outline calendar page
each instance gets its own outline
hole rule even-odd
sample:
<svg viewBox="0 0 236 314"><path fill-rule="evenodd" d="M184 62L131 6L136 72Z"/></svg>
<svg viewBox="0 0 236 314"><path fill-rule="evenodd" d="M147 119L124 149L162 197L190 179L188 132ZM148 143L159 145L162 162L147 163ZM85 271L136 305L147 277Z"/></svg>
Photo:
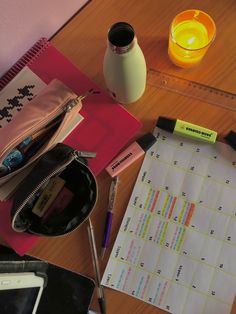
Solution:
<svg viewBox="0 0 236 314"><path fill-rule="evenodd" d="M149 150L146 154L110 257L102 281L102 285L121 291L174 314L229 314L236 291L236 153L227 145L218 142L212 145L177 136L155 128L154 133L158 140Z"/></svg>

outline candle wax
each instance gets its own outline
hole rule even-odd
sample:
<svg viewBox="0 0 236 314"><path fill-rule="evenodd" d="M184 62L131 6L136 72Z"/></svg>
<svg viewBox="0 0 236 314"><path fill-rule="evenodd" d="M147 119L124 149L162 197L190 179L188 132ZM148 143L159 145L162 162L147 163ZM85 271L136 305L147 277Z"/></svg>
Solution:
<svg viewBox="0 0 236 314"><path fill-rule="evenodd" d="M184 66L187 65L191 66L197 63L201 60L205 53L206 49L198 50L208 45L209 40L208 37L208 32L205 26L201 23L195 20L188 20L180 23L175 26L172 30L172 39L170 39L169 52L171 58L176 64Z"/></svg>
<svg viewBox="0 0 236 314"><path fill-rule="evenodd" d="M191 20L189 21L185 21L181 23L180 23L176 26L175 27L173 31L173 36L178 44L184 48L191 49L198 49L203 47L207 45L208 41L208 34L207 30L204 25L195 20Z"/></svg>

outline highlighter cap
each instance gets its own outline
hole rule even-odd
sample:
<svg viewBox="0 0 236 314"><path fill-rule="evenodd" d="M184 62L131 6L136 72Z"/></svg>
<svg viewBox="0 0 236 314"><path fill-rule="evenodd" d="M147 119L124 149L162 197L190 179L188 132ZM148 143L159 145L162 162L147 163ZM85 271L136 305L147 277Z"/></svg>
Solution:
<svg viewBox="0 0 236 314"><path fill-rule="evenodd" d="M162 129L173 133L174 131L174 129L176 124L176 120L167 118L162 116L160 116L157 121L156 126Z"/></svg>
<svg viewBox="0 0 236 314"><path fill-rule="evenodd" d="M141 148L146 152L156 141L156 137L152 134L150 133L148 133L138 139L136 141Z"/></svg>
<svg viewBox="0 0 236 314"><path fill-rule="evenodd" d="M235 132L231 130L225 137L225 139L234 150L236 150L236 132Z"/></svg>

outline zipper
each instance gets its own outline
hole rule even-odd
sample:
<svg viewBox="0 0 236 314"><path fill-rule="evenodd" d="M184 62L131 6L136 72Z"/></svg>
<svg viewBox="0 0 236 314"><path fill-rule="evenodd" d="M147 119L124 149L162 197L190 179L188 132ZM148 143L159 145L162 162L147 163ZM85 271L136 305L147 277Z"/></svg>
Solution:
<svg viewBox="0 0 236 314"><path fill-rule="evenodd" d="M7 154L10 149L13 149L26 138L31 135L32 131L32 128L35 128L35 126L35 125L28 130L27 131L23 136L21 135L14 139L14 141L9 143L1 153L1 158L5 155ZM38 123L38 127L32 132L35 132L47 125L48 123L61 114L66 110L64 109L71 100L65 102L67 103L62 107L58 108L50 114L49 115L43 122L42 124L40 120Z"/></svg>
<svg viewBox="0 0 236 314"><path fill-rule="evenodd" d="M99 93L101 92L95 91L93 90L95 89L90 89L90 90L81 95L76 97L76 98L69 100L65 106L64 107L64 111L67 112L71 111L73 108L74 107L85 98L90 95Z"/></svg>
<svg viewBox="0 0 236 314"><path fill-rule="evenodd" d="M92 158L96 156L96 153L92 152L76 151L75 149L70 155L70 157L68 161L62 166L58 168L52 172L39 183L34 189L27 197L24 201L18 208L16 212L14 213L14 217L12 221L12 225L14 226L15 220L19 213L22 209L28 202L40 187L44 185L50 178L64 170L73 160L76 160L80 162L81 164L81 159L78 158ZM14 230L23 232L30 226L28 225L23 230L21 229L14 228Z"/></svg>
<svg viewBox="0 0 236 314"><path fill-rule="evenodd" d="M40 121L38 124L40 124L37 129L33 130L35 132L47 125L48 123L58 116L64 112L66 114L72 110L72 108L79 104L81 100L85 98L90 95L100 93L91 88L90 90L79 96L75 98L67 100L64 105L61 106L51 113L48 117L41 125ZM31 135L30 130L31 132L32 126L23 137L22 135L21 135L14 139L14 141L9 143L1 153L0 156L1 159L5 159L3 157L9 152L13 149L26 138ZM33 129L35 126L34 124Z"/></svg>

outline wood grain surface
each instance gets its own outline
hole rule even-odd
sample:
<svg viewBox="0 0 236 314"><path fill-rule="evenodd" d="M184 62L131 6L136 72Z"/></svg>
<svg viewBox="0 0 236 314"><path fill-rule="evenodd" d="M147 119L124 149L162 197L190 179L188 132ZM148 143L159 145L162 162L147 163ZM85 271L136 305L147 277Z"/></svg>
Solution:
<svg viewBox="0 0 236 314"><path fill-rule="evenodd" d="M137 38L146 60L147 68L152 68L232 92L236 94L236 42L235 38L236 26L236 0L209 0L201 1L183 0L179 1L167 0L93 0L60 31L51 41L60 51L103 89L105 89L105 85L102 72L103 57L105 52L107 31L112 24L119 21L126 21L134 27ZM142 121L143 126L137 137L148 131L152 131L158 116L163 115L181 119L204 126L217 131L221 140L231 130L236 130L236 112L229 111L210 104L154 88L147 84L144 96L135 103L125 106L128 110ZM216 23L217 31L215 40L200 64L196 67L191 69L182 69L175 66L170 62L167 52L169 25L174 16L181 11L193 8L200 9L210 14ZM94 278L94 274L86 228L86 222L80 228L67 236L52 239L44 238L30 251L31 255L44 259ZM139 170L142 162L142 158L134 163L121 174L113 220L110 246L100 268L103 273L127 205ZM123 313L121 314L142 313L152 314L165 313L162 310L119 292L105 288L106 301L108 314ZM98 178L99 194L98 201L91 217L94 225L98 250L100 250L103 230L108 201L108 191L111 180L105 170ZM98 309L95 293L91 308Z"/></svg>

